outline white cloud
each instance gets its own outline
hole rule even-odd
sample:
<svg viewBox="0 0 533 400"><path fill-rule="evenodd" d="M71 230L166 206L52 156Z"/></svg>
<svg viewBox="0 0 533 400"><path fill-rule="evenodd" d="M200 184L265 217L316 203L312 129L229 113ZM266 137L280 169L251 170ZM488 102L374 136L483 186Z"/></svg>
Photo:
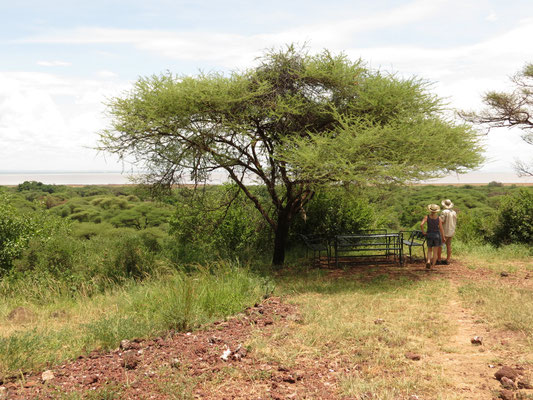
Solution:
<svg viewBox="0 0 533 400"><path fill-rule="evenodd" d="M113 78L118 77L118 74L115 73L111 71L105 70L101 70L97 72L97 76L103 78Z"/></svg>
<svg viewBox="0 0 533 400"><path fill-rule="evenodd" d="M487 17L485 19L488 21L493 22L498 20L498 17L496 13L492 10L491 11Z"/></svg>
<svg viewBox="0 0 533 400"><path fill-rule="evenodd" d="M308 42L315 48L327 48L336 51L345 49L357 33L409 24L423 20L437 13L448 5L446 0L436 0L429 2L425 0L416 0L384 13L374 15L310 25L305 24L283 31L274 33L245 35L232 33L187 31L178 32L150 30L119 29L96 27L88 27L54 32L50 34L31 37L18 41L26 43L77 44L130 44L144 51L154 52L164 57L172 59L203 61L210 61L226 67L249 65L264 49L296 42L301 43Z"/></svg>
<svg viewBox="0 0 533 400"><path fill-rule="evenodd" d="M102 102L105 97L116 95L124 89L124 85L83 79L65 78L50 74L25 72L7 73L0 72L0 145L0 170L48 169L65 169L66 165L73 169L94 169L109 168L102 156L97 156L96 151L89 149L95 146L98 138L97 134L106 124L103 114L104 107Z"/></svg>
<svg viewBox="0 0 533 400"><path fill-rule="evenodd" d="M72 65L72 63L68 62L61 61L55 60L57 61L39 61L38 60L37 65L41 66L50 67L67 67Z"/></svg>

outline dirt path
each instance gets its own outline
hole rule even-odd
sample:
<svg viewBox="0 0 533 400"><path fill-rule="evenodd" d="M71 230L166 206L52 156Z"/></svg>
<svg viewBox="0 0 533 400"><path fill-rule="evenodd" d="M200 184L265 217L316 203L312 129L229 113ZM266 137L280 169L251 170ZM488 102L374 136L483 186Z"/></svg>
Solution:
<svg viewBox="0 0 533 400"><path fill-rule="evenodd" d="M492 346L493 342L490 338L490 331L484 324L476 323L476 317L470 309L466 309L462 306L455 289L447 306L446 317L449 322L456 330L443 348L436 350L429 359L428 362L441 368L443 377L453 386L458 399L491 399L490 393L495 393L501 388L498 381L493 378L497 367L494 363L500 356L494 351ZM472 344L471 340L475 337L483 337L481 345Z"/></svg>
<svg viewBox="0 0 533 400"><path fill-rule="evenodd" d="M298 309L278 298L271 298L226 321L221 321L197 332L181 333L169 332L167 336L148 340L123 341L121 348L107 353L94 353L71 362L55 366L50 370L53 376L45 383L43 372L0 382L0 399L162 399L338 399L338 381L331 373L331 360L319 358L305 365L280 365L275 362L257 358L243 346L253 333L259 331L268 337L280 325L294 324L299 318ZM502 388L494 378L494 373L499 367L497 359L512 365L513 354L502 350L501 341L504 333L492 330L480 321L473 311L462 305L457 289L465 276L471 279L494 279L494 273L470 270L458 263L428 273L422 265L413 264L402 268L390 267L369 268L366 278L386 272L390 277L405 276L414 279L448 278L453 288L444 316L456 330L445 343L428 344L429 350L420 363L439 372L447 384L445 399L492 399ZM471 343L473 336L483 336L483 344L478 346ZM333 270L331 276L350 275L349 271Z"/></svg>

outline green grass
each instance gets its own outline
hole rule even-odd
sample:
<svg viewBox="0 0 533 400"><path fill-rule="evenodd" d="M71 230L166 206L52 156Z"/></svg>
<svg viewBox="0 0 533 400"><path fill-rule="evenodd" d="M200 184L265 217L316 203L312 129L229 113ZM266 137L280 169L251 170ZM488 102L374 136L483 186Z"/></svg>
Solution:
<svg viewBox="0 0 533 400"><path fill-rule="evenodd" d="M480 261L498 262L511 259L516 261L520 260L525 261L533 259L533 247L523 244L515 244L505 245L498 247L488 244L470 243L466 243L454 240L453 245L453 252L458 256L469 259L471 258Z"/></svg>
<svg viewBox="0 0 533 400"><path fill-rule="evenodd" d="M226 316L234 314L251 304L260 300L267 290L266 281L243 268L237 268L227 264L219 264L191 274L176 272L140 283L135 282L93 297L70 299L59 299L53 304L28 303L24 298L14 297L0 303L0 377L14 374L18 371L34 370L96 349L110 349L116 347L121 339L153 336L170 329L187 330ZM8 310L17 305L23 305L31 310L36 317L30 321L14 322L7 319ZM62 318L51 318L52 309L65 311Z"/></svg>

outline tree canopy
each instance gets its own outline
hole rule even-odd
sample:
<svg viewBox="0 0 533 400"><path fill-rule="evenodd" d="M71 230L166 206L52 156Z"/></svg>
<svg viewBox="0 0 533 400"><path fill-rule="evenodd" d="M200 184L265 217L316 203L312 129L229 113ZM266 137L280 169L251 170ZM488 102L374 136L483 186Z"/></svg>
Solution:
<svg viewBox="0 0 533 400"><path fill-rule="evenodd" d="M339 182L358 184L403 182L439 176L453 171L461 173L482 163L481 149L476 132L464 124L457 124L445 118L442 102L429 92L427 83L417 79L403 79L371 70L360 60L352 61L344 54L334 55L327 51L313 55L289 45L285 50L266 52L254 68L228 75L214 73L180 77L169 73L139 79L130 92L111 100L108 105L112 125L101 133L101 149L135 161L151 173L147 178L153 182L170 184L188 177L197 182L207 179L213 171L222 170L245 193L275 232L273 264L283 264L285 245L290 224L296 214L302 211L319 186ZM250 184L262 184L268 192L269 202L265 203L250 190Z"/></svg>
<svg viewBox="0 0 533 400"><path fill-rule="evenodd" d="M479 124L486 124L489 128L496 127L517 127L523 130L522 139L530 145L533 145L533 64L529 63L520 71L511 78L514 87L512 92L503 92L489 91L484 95L483 100L487 108L479 112L464 112L460 113L467 121ZM533 159L529 162L521 160L517 160L514 167L520 176L533 176Z"/></svg>

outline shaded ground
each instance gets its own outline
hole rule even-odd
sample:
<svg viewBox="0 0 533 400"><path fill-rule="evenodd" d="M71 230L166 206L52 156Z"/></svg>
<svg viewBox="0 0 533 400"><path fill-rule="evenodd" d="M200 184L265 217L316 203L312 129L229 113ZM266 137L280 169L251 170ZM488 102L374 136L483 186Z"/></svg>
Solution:
<svg viewBox="0 0 533 400"><path fill-rule="evenodd" d="M295 306L284 302L279 298L270 298L227 321L221 321L196 332L182 333L169 332L167 336L150 340L124 341L119 349L108 353L93 353L88 356L52 368L53 378L44 383L42 373L21 377L15 377L0 386L0 399L76 399L81 398L104 399L184 399L191 398L216 399L340 399L337 377L338 360L332 355L321 355L305 364L283 365L257 357L244 346L253 332L269 336L274 328L284 324L299 323L300 317ZM521 370L528 376L528 368L512 363L518 357L513 347L506 347L505 343L517 339L515 334L493 330L479 321L471 310L462 306L456 290L452 292L446 313L446 318L458 328L444 349L437 345L421 363L439 365L443 372L453 383L459 399L490 399L498 395L502 387L494 378L494 373L503 362ZM329 270L331 278L357 275L357 279L369 279L385 273L392 277L408 277L413 280L443 278L449 279L454 287L466 278L472 280L500 280L502 284L532 286L533 281L522 272L503 277L491 270L467 268L458 262L427 271L422 263L414 263L403 267L384 265ZM472 336L484 336L483 346L475 346L470 343ZM533 391L522 392L527 398L533 398Z"/></svg>

